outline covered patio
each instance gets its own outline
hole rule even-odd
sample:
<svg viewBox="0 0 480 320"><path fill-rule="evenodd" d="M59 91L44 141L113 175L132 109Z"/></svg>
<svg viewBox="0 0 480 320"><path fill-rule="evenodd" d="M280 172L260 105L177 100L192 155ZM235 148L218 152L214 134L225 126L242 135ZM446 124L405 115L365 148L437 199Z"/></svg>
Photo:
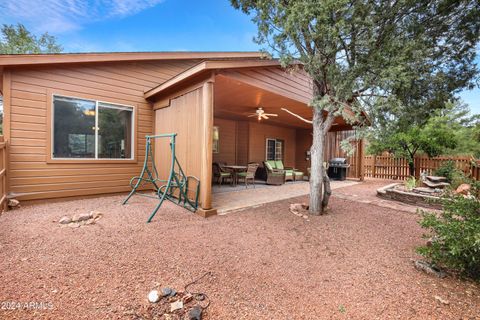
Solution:
<svg viewBox="0 0 480 320"><path fill-rule="evenodd" d="M155 119L155 133L177 132L177 155L186 173L200 178L200 213L206 215L230 211L250 206L307 194L308 190L308 173L310 166L310 149L312 142L311 125L302 121L284 110L286 109L307 119L312 119L312 111L308 104L312 97L312 87L310 79L299 66L291 70L282 69L278 61L267 60L263 61L215 61L203 62L161 85L145 93L146 98L154 101ZM363 150L363 141L351 141L357 147L354 155L346 156L340 148L340 141L355 134L352 126L338 116L327 139L325 160L345 155L349 164L348 178L362 179L361 161ZM246 170L248 164L259 164L254 177L259 187L252 191L243 184L243 191L226 183L222 190L231 188L232 192L219 192L213 170L215 163ZM285 179L272 181L268 173L274 171L266 165L267 161L275 165L275 171L295 170L295 176L286 174ZM155 151L157 163L167 162L168 157L158 144ZM271 116L259 119L255 115L260 107ZM231 172L231 179L237 182L238 172ZM160 169L160 175L167 175L167 170ZM268 198L267 194L276 195Z"/></svg>
<svg viewBox="0 0 480 320"><path fill-rule="evenodd" d="M288 182L280 186L267 185L263 183L257 184L255 188L252 187L248 189L243 186L238 186L233 188L225 187L213 187L213 206L217 209L217 213L220 215L242 210L263 205L267 205L278 201L304 196L309 194L309 181L298 181L296 182ZM331 181L332 190L339 188L350 186L360 183L359 181L351 180L343 181Z"/></svg>

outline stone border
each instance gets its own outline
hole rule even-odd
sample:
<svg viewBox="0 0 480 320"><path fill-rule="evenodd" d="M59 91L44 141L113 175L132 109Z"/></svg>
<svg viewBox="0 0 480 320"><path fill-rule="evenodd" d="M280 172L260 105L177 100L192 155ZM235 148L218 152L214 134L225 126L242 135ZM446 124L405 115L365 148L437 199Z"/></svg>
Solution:
<svg viewBox="0 0 480 320"><path fill-rule="evenodd" d="M442 209L442 204L438 203L439 197L418 194L411 192L407 192L395 189L395 187L399 185L403 185L403 183L392 183L381 188L377 189L377 196L386 199L419 206L426 208L437 209Z"/></svg>

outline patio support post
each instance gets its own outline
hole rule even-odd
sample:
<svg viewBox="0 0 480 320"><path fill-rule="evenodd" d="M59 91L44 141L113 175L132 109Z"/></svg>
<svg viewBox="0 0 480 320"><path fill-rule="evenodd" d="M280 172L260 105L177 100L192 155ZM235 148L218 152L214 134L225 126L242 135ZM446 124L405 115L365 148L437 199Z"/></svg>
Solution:
<svg viewBox="0 0 480 320"><path fill-rule="evenodd" d="M212 208L212 188L211 184L212 176L212 159L213 111L214 105L213 92L214 88L213 79L209 79L202 86L202 110L201 115L202 117L201 122L203 127L201 141L203 151L200 156L201 165L200 182L200 207L197 211L200 216L207 217L216 214L216 210Z"/></svg>

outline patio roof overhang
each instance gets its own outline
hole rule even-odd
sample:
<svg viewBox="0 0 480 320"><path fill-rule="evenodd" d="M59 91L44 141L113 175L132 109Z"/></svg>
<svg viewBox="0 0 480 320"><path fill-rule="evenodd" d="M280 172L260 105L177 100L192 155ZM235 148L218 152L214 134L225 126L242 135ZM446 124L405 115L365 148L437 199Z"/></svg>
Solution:
<svg viewBox="0 0 480 320"><path fill-rule="evenodd" d="M203 80L210 79L215 82L214 99L214 116L236 120L248 120L257 122L256 118L248 118L247 115L255 112L258 107L262 107L268 113L276 113L279 117L274 117L262 122L273 125L306 129L311 129L311 125L293 116L281 108L285 108L308 120L312 120L312 108L308 105L311 99L312 92L310 80L304 76L303 82L293 87L290 79L295 76L290 75L283 69L278 60L246 60L242 61L204 61L156 87L144 92L145 99L152 101L160 101L170 97L173 92L181 92L184 88ZM281 75L281 83L277 86L272 85L266 81L262 81L259 72L267 69ZM331 131L351 130L353 125L348 123L342 116L335 118ZM351 110L345 110L353 114Z"/></svg>
<svg viewBox="0 0 480 320"><path fill-rule="evenodd" d="M275 66L280 68L280 62L277 60L244 60L236 61L214 60L210 61L204 61L183 72L161 84L149 90L145 91L144 98L148 100L155 100L156 97L166 92L175 87L181 86L181 85L191 81L192 78L196 78L200 76L216 70L244 68L267 67Z"/></svg>

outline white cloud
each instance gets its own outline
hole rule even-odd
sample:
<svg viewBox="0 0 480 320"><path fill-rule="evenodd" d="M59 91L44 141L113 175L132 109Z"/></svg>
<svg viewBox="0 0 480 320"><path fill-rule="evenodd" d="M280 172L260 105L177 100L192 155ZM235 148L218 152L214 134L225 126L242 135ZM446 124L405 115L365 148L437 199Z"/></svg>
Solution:
<svg viewBox="0 0 480 320"><path fill-rule="evenodd" d="M130 16L149 8L153 7L164 0L13 0L0 0L0 22L7 23L12 23L18 21L32 27L36 31L56 33L60 33L80 29L86 24L103 20Z"/></svg>

